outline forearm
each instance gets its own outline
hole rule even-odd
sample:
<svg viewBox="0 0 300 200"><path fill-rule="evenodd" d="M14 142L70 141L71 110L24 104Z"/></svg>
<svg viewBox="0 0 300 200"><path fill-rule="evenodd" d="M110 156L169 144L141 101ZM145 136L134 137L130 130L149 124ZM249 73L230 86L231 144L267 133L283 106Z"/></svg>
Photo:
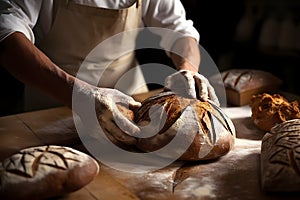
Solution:
<svg viewBox="0 0 300 200"><path fill-rule="evenodd" d="M71 107L72 103L72 89L75 79L76 78L66 73L58 67L42 52L36 47L21 33L16 32L11 35L4 40L0 45L0 65L2 66L16 78L24 83L36 88L55 98L59 101L68 106Z"/></svg>
<svg viewBox="0 0 300 200"><path fill-rule="evenodd" d="M170 56L177 70L188 70L192 71L197 72L200 64L200 51L199 46L197 42L194 38L190 37L185 37L178 40L177 40L172 49L172 51L170 54Z"/></svg>

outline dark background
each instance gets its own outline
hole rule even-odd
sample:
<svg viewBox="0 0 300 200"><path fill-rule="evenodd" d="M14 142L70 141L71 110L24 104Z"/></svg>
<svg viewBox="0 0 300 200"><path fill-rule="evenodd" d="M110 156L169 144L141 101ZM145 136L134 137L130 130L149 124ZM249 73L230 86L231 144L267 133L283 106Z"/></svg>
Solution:
<svg viewBox="0 0 300 200"><path fill-rule="evenodd" d="M248 68L265 70L274 74L283 80L282 90L300 95L300 93L297 69L300 67L300 0L233 0L227 1L205 0L182 0L187 12L187 16L194 21L194 24L200 33L200 44L206 49L217 65L220 71L232 68Z"/></svg>
<svg viewBox="0 0 300 200"><path fill-rule="evenodd" d="M282 90L300 95L299 85L297 68L300 66L300 0L233 0L227 1L205 0L181 0L186 10L187 18L192 19L196 28L200 33L200 43L210 55L217 65L220 71L235 68L246 68L259 69L271 72L283 80ZM0 67L0 83L1 87L0 110L0 116L22 112L22 108L23 84L17 81L7 73L4 69ZM159 62L169 64L171 63L165 56L164 52L151 49L145 49L137 52L138 58L142 64L150 62Z"/></svg>

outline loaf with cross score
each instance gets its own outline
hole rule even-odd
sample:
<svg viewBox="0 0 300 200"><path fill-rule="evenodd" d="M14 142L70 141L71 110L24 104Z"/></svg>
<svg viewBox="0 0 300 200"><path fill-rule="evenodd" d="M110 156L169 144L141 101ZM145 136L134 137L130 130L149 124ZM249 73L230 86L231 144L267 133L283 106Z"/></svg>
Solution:
<svg viewBox="0 0 300 200"><path fill-rule="evenodd" d="M69 147L51 145L49 146L41 146L25 148L5 159L0 165L0 199L19 200L37 200L55 197L73 192L83 187L92 181L99 171L99 165L92 157L84 153Z"/></svg>

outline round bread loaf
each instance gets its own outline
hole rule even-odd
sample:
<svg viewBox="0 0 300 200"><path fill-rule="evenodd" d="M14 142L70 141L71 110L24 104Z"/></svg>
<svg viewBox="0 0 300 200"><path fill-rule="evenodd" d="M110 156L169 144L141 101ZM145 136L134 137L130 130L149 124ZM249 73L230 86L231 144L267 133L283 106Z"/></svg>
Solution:
<svg viewBox="0 0 300 200"><path fill-rule="evenodd" d="M300 160L300 119L291 119L278 124L271 128L270 132L266 133L262 139L261 154L261 181L262 189L269 192L300 192L300 176L299 172Z"/></svg>
<svg viewBox="0 0 300 200"><path fill-rule="evenodd" d="M50 198L72 192L81 188L91 182L98 173L99 171L99 165L93 158L79 151L68 147L58 146L40 146L38 147L33 147L22 150L3 161L0 165L0 199L21 200L33 200Z"/></svg>
<svg viewBox="0 0 300 200"><path fill-rule="evenodd" d="M195 99L190 99L178 96L170 92L164 92L149 98L142 102L142 106L140 108L135 114L135 122L142 127L145 126L151 126L158 130L158 133L150 137L139 138L136 145L140 150L147 152L152 152L160 149L169 144L179 131L182 135L182 142L189 142L190 144L180 157L179 160L202 160L215 159L228 153L233 147L235 139L235 129L233 123L219 107L209 102L205 102ZM178 143L176 149L159 155L166 157L172 157L173 153L180 149L182 145Z"/></svg>

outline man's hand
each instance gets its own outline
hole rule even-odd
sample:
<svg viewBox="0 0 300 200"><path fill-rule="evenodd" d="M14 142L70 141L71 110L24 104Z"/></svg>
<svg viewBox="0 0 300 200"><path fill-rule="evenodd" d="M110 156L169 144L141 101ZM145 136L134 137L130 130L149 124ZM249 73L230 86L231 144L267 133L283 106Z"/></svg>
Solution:
<svg viewBox="0 0 300 200"><path fill-rule="evenodd" d="M115 89L103 88L98 88L94 94L95 96L95 101L96 111L101 128L108 134L115 138L117 140L122 142L126 144L131 144L135 142L135 139L131 136L137 135L140 131L139 127L132 122L123 115L117 107L117 103L128 106L128 109L132 109L132 110L136 109L142 105L138 102L137 102L131 97Z"/></svg>
<svg viewBox="0 0 300 200"><path fill-rule="evenodd" d="M188 70L180 70L169 76L165 79L165 90L170 90L177 94L178 95L189 98L196 98L200 100L205 101L211 100L212 101L217 105L219 106L220 104L216 95L214 89L210 84L208 80L202 75L196 72L195 72Z"/></svg>
<svg viewBox="0 0 300 200"><path fill-rule="evenodd" d="M75 84L74 92L77 94L73 95L73 104L72 108L75 113L81 118L82 124L89 133L93 135L100 135L104 132L106 136L113 142L120 142L124 144L133 144L137 141L133 136L139 134L140 130L138 126L134 124L131 120L125 117L118 108L117 104L121 104L127 108L133 110L138 108L142 105L131 97L115 89L105 88L100 88L96 87L86 84ZM97 128L100 124L102 131ZM96 121L94 120L96 113ZM95 134L95 129L97 131Z"/></svg>

